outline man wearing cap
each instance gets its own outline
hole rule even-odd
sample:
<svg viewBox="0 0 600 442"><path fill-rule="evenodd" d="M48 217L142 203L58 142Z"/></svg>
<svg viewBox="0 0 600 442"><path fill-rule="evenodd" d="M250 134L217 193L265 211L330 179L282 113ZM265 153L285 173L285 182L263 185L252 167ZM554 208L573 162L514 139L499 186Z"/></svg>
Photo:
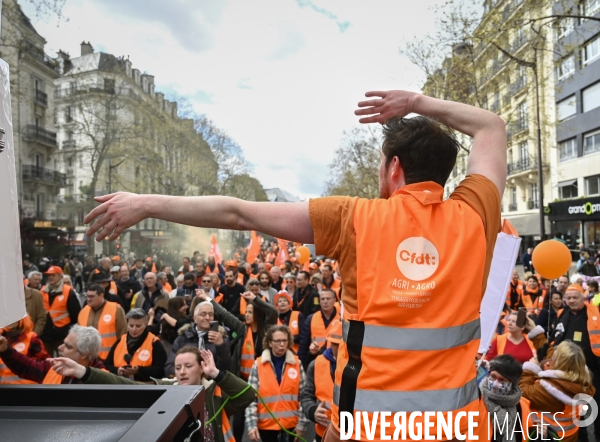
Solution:
<svg viewBox="0 0 600 442"><path fill-rule="evenodd" d="M99 264L91 273L88 282L98 281L101 276L107 279L111 276L111 271L112 263L110 257L105 257L100 259Z"/></svg>
<svg viewBox="0 0 600 442"><path fill-rule="evenodd" d="M319 267L315 262L311 262L309 265L309 272L310 276L312 276L318 273L319 273Z"/></svg>
<svg viewBox="0 0 600 442"><path fill-rule="evenodd" d="M81 310L81 305L73 288L63 283L63 270L57 266L50 266L45 273L47 276L47 285L42 288L41 292L45 310L48 312L45 327L40 337L44 344L49 355L54 356L55 352L66 337L72 325L76 324Z"/></svg>
<svg viewBox="0 0 600 442"><path fill-rule="evenodd" d="M103 273L93 274L91 280L91 284L98 284L103 288L104 292L104 296L107 301L114 302L118 304L123 307L124 303L127 302L124 291L120 290L111 276L104 276Z"/></svg>
<svg viewBox="0 0 600 442"><path fill-rule="evenodd" d="M316 423L315 428L316 434L315 438L317 442L320 442L325 431L331 420L331 411L330 407L333 395L334 385L334 379L338 349L342 339L342 322L337 320L332 324L327 336L327 340L331 346L327 349L308 365L305 388L301 390L299 395L302 407L307 418Z"/></svg>
<svg viewBox="0 0 600 442"><path fill-rule="evenodd" d="M129 273L129 274L131 278L135 278L140 284L143 282L143 273L144 267L143 260L139 258L135 260L134 265L131 269Z"/></svg>
<svg viewBox="0 0 600 442"><path fill-rule="evenodd" d="M594 398L600 404L600 312L598 307L585 303L585 294L583 288L577 284L572 284L567 287L564 299L567 305L556 326L554 340L546 355L546 359L551 357L555 347L565 340L571 340L581 348L585 356L587 369L593 374L592 379L593 385L596 390ZM528 335L532 340L539 335L543 335L545 330L540 326L536 326ZM600 419L596 419L594 424L596 434L600 436Z"/></svg>
<svg viewBox="0 0 600 442"><path fill-rule="evenodd" d="M313 360L314 360L321 350L326 344L326 337L334 321L340 319L340 312L335 308L336 296L334 291L330 289L323 289L319 295L320 305L319 311L309 315L302 325L301 331L300 346L298 352L298 356L305 368Z"/></svg>
<svg viewBox="0 0 600 442"><path fill-rule="evenodd" d="M87 305L83 307L78 317L78 324L84 327L93 327L99 331L102 340L99 358L105 360L113 344L123 335L127 332L127 324L123 308L119 304L105 300L104 289L100 284L94 284L87 288L86 299Z"/></svg>
<svg viewBox="0 0 600 442"><path fill-rule="evenodd" d="M279 291L274 297L273 303L278 312L278 316L277 325L287 325L291 332L294 340L294 343L292 349L296 354L298 353L300 341L300 329L305 319L303 313L291 309L293 303L292 298L287 291Z"/></svg>

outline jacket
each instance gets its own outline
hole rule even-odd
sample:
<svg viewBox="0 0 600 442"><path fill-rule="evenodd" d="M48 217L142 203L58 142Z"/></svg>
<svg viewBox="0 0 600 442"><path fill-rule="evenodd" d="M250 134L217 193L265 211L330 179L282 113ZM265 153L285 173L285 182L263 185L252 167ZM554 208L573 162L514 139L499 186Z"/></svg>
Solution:
<svg viewBox="0 0 600 442"><path fill-rule="evenodd" d="M308 285L302 290L298 288L293 295L293 305L292 309L295 310L300 311L304 316L306 318L313 313L320 310L320 305L319 294L312 286Z"/></svg>
<svg viewBox="0 0 600 442"><path fill-rule="evenodd" d="M319 399L316 394L317 390L316 381L315 383L316 376L315 371L316 359L309 364L306 374L306 385L300 392L299 398L306 417L312 422L316 422L315 417L315 412L319 403ZM329 363L329 369L325 373L321 373L324 377L325 375L330 376L332 385L333 385L333 381L335 369L335 360L330 348L327 351L318 357L327 360Z"/></svg>
<svg viewBox="0 0 600 442"><path fill-rule="evenodd" d="M47 313L44 307L43 301L41 293L37 290L29 287L25 287L25 296L26 310L34 325L34 329L33 330L38 336L42 334L47 320Z"/></svg>
<svg viewBox="0 0 600 442"><path fill-rule="evenodd" d="M190 346L198 348L199 343L196 324L185 324L179 331L179 335L173 344L169 355L165 364L165 376L175 375L174 366L175 356L178 350L186 346ZM221 332L224 336L224 341L222 345L218 346L208 341L208 333L204 337L204 348L211 351L215 360L216 367L220 370L227 370L231 367L232 361L228 340L224 329L220 326Z"/></svg>
<svg viewBox="0 0 600 442"><path fill-rule="evenodd" d="M309 348L315 336L311 326L313 318L315 314L319 314L322 312L318 312L308 316L301 328L300 341L298 355L304 366L306 368L310 362L314 360L317 355L313 355L309 352ZM333 320L339 320L340 318L339 313L335 307L330 319L326 319L323 315L323 323L327 329ZM325 336L319 336L319 339L326 338L326 333ZM321 347L325 343L326 339L321 342Z"/></svg>
<svg viewBox="0 0 600 442"><path fill-rule="evenodd" d="M224 402L228 397L232 397L238 394L248 387L247 383L226 371L221 371L215 380L202 379L202 385L206 387L205 394L205 403L209 417L214 416L216 410L220 409ZM87 384L109 384L138 385L139 383L110 373L95 369L89 369L81 380ZM238 397L229 400L224 408L227 416L231 416L244 410L249 404L255 400L255 392L251 389L249 389ZM216 419L213 421L216 442L225 442L222 432L222 419ZM157 385L177 385L176 380L166 379L151 379ZM215 391L217 386L221 388L221 397L215 395Z"/></svg>
<svg viewBox="0 0 600 442"><path fill-rule="evenodd" d="M554 413L563 412L566 405L570 406L574 404L573 397L578 394L584 393L592 396L596 393L593 386L584 387L583 385L579 384L563 379L564 373L558 370L548 370L544 371L538 366L530 362L526 362L523 366L524 371L518 385L522 391L522 396L530 401L531 409L546 412ZM564 442L576 442L578 438L576 434L570 437L565 437ZM560 430L557 436L561 436Z"/></svg>
<svg viewBox="0 0 600 442"><path fill-rule="evenodd" d="M157 282L155 291L151 294L148 293L148 287L144 286L141 291L135 294L131 299L131 309L136 308L143 308L147 312L152 308L156 307L160 301L164 302L163 308L167 309L167 304L169 300L169 295L166 291L162 289L162 285Z"/></svg>
<svg viewBox="0 0 600 442"><path fill-rule="evenodd" d="M243 331L239 328L235 330L236 337L232 337L231 347L232 349L232 367L230 371L237 376L240 376L240 362L242 354L242 347L247 331L247 326L235 318L243 327ZM255 308L265 311L266 314L264 328L266 330L271 326L277 324L277 311L273 305L259 297L258 295L252 302ZM219 320L223 322L227 328L233 329L222 319L224 311L231 316L224 308L212 301L215 311L215 317L217 317L217 311L219 311ZM234 321L230 318L227 322L231 323Z"/></svg>

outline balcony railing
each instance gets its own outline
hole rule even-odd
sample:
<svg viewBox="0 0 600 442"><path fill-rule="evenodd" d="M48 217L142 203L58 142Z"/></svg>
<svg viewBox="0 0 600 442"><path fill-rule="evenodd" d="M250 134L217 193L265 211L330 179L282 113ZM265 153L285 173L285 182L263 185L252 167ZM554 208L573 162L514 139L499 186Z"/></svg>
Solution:
<svg viewBox="0 0 600 442"><path fill-rule="evenodd" d="M517 204L515 203L511 204L509 204L508 208L510 212L517 211Z"/></svg>
<svg viewBox="0 0 600 442"><path fill-rule="evenodd" d="M35 102L45 107L47 107L47 95L45 92L36 89L35 92Z"/></svg>
<svg viewBox="0 0 600 442"><path fill-rule="evenodd" d="M37 141L56 147L57 146L56 133L47 130L35 125L28 125L25 127L24 134L25 138L31 139Z"/></svg>
<svg viewBox="0 0 600 442"><path fill-rule="evenodd" d="M539 201L531 200L527 202L527 206L529 210L538 209L539 209Z"/></svg>
<svg viewBox="0 0 600 442"><path fill-rule="evenodd" d="M58 198L58 202L61 203L80 203L85 202L89 200L89 198L87 194L73 194L69 195L59 195Z"/></svg>
<svg viewBox="0 0 600 442"><path fill-rule="evenodd" d="M537 165L535 160L529 157L525 157L511 163L507 164L507 174L509 175L534 169Z"/></svg>
<svg viewBox="0 0 600 442"><path fill-rule="evenodd" d="M527 85L526 79L522 78L521 78L516 81L516 82L511 84L510 87L510 91L511 95L515 95L516 94L525 88Z"/></svg>
<svg viewBox="0 0 600 442"><path fill-rule="evenodd" d="M66 174L53 170L33 165L22 165L23 177L24 180L32 180L39 181L59 186L60 187L65 187L67 183Z"/></svg>
<svg viewBox="0 0 600 442"><path fill-rule="evenodd" d="M77 86L72 86L67 88L63 88L57 87L54 92L54 97L57 98L61 98L70 96L77 93L79 90Z"/></svg>
<svg viewBox="0 0 600 442"><path fill-rule="evenodd" d="M506 107L511 105L511 101L512 95L510 94L505 94L502 98L502 105Z"/></svg>
<svg viewBox="0 0 600 442"><path fill-rule="evenodd" d="M76 147L76 141L74 140L64 140L62 143L62 149L65 150L74 150Z"/></svg>
<svg viewBox="0 0 600 442"><path fill-rule="evenodd" d="M519 50L527 41L527 37L526 36L522 36L520 37L515 39L513 42L511 46L512 52L515 52Z"/></svg>

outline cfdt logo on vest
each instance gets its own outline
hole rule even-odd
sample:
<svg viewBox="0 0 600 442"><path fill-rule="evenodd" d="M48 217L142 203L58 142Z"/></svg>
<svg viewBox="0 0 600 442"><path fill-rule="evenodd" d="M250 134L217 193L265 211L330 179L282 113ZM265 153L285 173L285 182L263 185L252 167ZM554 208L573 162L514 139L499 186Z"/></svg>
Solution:
<svg viewBox="0 0 600 442"><path fill-rule="evenodd" d="M424 237L410 237L402 241L399 245L396 252L396 261L399 269L405 277L413 281L421 281L428 278L434 274L438 267L439 263L439 254L434 244Z"/></svg>

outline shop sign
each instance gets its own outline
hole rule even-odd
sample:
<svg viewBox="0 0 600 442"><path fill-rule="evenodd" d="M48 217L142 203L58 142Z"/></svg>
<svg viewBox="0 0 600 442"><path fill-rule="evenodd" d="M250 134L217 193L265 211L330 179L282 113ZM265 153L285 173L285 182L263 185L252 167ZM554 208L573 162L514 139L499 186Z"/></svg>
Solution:
<svg viewBox="0 0 600 442"><path fill-rule="evenodd" d="M590 202L587 202L582 205L570 206L568 208L568 214L580 214L591 215L595 213L600 213L600 203L594 204Z"/></svg>

